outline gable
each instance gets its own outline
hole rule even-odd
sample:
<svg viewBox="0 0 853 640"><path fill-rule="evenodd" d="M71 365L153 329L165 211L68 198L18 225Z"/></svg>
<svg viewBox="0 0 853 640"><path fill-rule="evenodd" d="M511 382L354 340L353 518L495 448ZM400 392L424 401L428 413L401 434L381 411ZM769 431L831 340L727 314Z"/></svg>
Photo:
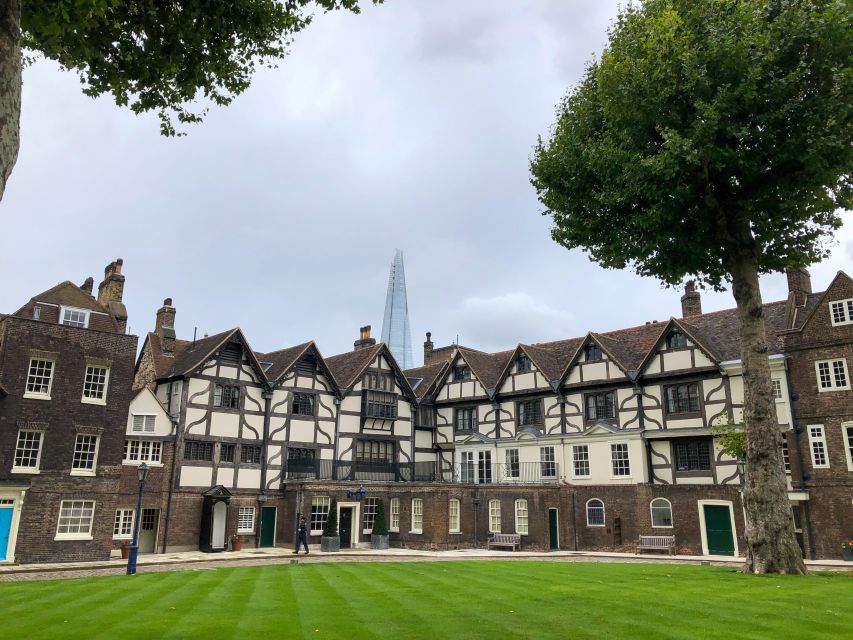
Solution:
<svg viewBox="0 0 853 640"><path fill-rule="evenodd" d="M845 273L840 270L822 295L808 317L804 321L800 331L803 340L843 338L849 338L853 332L853 323L850 318L853 311L847 303L853 300L853 280ZM837 310L843 311L843 316L839 315ZM832 308L835 303L836 309Z"/></svg>
<svg viewBox="0 0 853 640"><path fill-rule="evenodd" d="M640 371L641 375L650 375L716 366L717 362L713 355L708 350L695 336L690 327L671 319L665 326L659 338L643 361Z"/></svg>
<svg viewBox="0 0 853 640"><path fill-rule="evenodd" d="M436 392L436 400L440 401L483 397L487 395L486 389L480 381L475 372L458 350L447 371L441 384ZM461 374L461 367L467 368L467 377L463 379L458 379L458 370Z"/></svg>
<svg viewBox="0 0 853 640"><path fill-rule="evenodd" d="M612 380L623 380L626 376L621 364L613 357L608 347L603 341L593 334L589 335L581 342L564 375L563 384L574 384ZM596 351L594 356L590 357L590 351Z"/></svg>
<svg viewBox="0 0 853 640"><path fill-rule="evenodd" d="M550 384L548 378L540 369L534 358L519 345L513 357L508 363L502 376L497 393L504 394L520 391L527 391L550 390Z"/></svg>

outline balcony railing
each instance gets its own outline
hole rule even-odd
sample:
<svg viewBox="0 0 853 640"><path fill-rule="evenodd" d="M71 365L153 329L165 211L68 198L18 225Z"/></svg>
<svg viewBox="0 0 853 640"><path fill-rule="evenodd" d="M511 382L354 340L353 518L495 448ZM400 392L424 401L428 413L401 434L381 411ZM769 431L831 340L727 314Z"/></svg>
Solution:
<svg viewBox="0 0 853 640"><path fill-rule="evenodd" d="M452 466L442 465L437 462L424 462L406 463L377 461L305 460L292 460L287 462L283 476L284 480L324 480L386 482L433 482L479 484L557 484L559 477L559 465L551 462L522 462L514 464L496 464L460 463Z"/></svg>

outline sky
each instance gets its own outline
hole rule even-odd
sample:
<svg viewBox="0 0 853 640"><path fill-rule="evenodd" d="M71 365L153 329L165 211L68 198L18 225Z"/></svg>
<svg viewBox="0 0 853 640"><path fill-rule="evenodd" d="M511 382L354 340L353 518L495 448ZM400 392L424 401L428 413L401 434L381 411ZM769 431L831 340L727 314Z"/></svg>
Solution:
<svg viewBox="0 0 853 640"><path fill-rule="evenodd" d="M19 159L0 207L1 312L13 312L35 294L65 280L102 279L104 265L123 257L130 332L142 336L154 327L155 313L167 296L174 299L178 337L189 338L240 326L255 350L265 352L314 339L325 356L351 350L361 325L372 324L374 337L380 334L389 267L398 247L404 254L415 361L420 364L425 331L431 331L436 347L456 342L488 351L680 317L680 291L663 288L657 280L597 267L579 250L567 251L550 240L550 224L529 182L529 160L538 135L548 135L558 101L582 76L585 63L601 50L619 3L611 0L389 0L360 14L322 14L294 40L290 55L275 69L258 72L251 88L228 107L211 109L203 124L190 126L182 138L161 138L155 115L136 116L105 98L85 98L76 77L43 60L25 70ZM811 268L814 290L823 290L837 270L853 271L853 224L841 229L830 259ZM786 297L785 275L775 274L761 280L766 302ZM730 293L703 293L704 311L734 306Z"/></svg>

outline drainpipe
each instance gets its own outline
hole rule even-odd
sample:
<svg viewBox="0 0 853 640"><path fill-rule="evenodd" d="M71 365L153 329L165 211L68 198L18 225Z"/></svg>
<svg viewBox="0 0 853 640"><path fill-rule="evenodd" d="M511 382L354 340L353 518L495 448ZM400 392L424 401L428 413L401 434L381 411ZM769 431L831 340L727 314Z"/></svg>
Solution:
<svg viewBox="0 0 853 640"><path fill-rule="evenodd" d="M794 415L794 403L799 399L799 395L793 391L790 379L788 379L788 390L794 448L797 462L798 476L799 485L802 490L806 492L806 475L803 470L803 456L798 436L801 430L797 425ZM810 560L815 560L814 544L810 516L809 500L802 503L803 511L803 518L808 540L808 546L807 553ZM786 358L786 372L788 368L787 362L790 358Z"/></svg>
<svg viewBox="0 0 853 640"><path fill-rule="evenodd" d="M571 517L573 537L573 550L578 551L577 525L576 518L576 511L575 492L573 487L571 493Z"/></svg>
<svg viewBox="0 0 853 640"><path fill-rule="evenodd" d="M178 448L179 421L172 416L172 400L173 380L170 380L168 389L167 412L172 425L173 437L173 457L170 471L164 531L161 553L165 554L167 547L169 530L171 522L171 512L174 489L176 468L177 464Z"/></svg>
<svg viewBox="0 0 853 640"><path fill-rule="evenodd" d="M268 467L268 453L269 431L271 411L271 404L273 393L271 388L266 388L262 393L262 397L264 401L263 443L262 447L261 476L260 491L258 497L259 508L258 511L256 538L255 544L256 548L260 548L261 538L262 516L262 510L266 500L267 477Z"/></svg>
<svg viewBox="0 0 853 640"><path fill-rule="evenodd" d="M333 480L337 480L337 468L339 457L339 453L338 449L340 438L340 419L342 403L342 399L346 396L346 392L340 397L335 397L333 401L336 407L335 424L335 434L333 448L332 470Z"/></svg>

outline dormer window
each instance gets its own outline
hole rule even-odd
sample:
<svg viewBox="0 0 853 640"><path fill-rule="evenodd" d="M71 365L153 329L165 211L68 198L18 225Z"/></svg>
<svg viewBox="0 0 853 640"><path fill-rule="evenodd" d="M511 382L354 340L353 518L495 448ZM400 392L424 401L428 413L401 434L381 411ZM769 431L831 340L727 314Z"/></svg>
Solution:
<svg viewBox="0 0 853 640"><path fill-rule="evenodd" d="M668 349L673 349L686 347L686 339L684 335L681 331L677 330L673 330L669 332L666 338L666 345Z"/></svg>
<svg viewBox="0 0 853 640"><path fill-rule="evenodd" d="M520 373L527 372L531 371L531 362L529 358L524 354L520 354L517 360L517 371Z"/></svg>
<svg viewBox="0 0 853 640"><path fill-rule="evenodd" d="M229 343L223 347L219 353L218 358L221 364L237 366L242 362L242 358L243 352L242 348L239 344Z"/></svg>
<svg viewBox="0 0 853 640"><path fill-rule="evenodd" d="M313 376L316 365L316 361L314 357L310 355L307 355L300 359L295 366L296 373L299 375L308 377Z"/></svg>
<svg viewBox="0 0 853 640"><path fill-rule="evenodd" d="M846 299L844 300L829 302L832 326L836 326L849 324L853 324L853 299Z"/></svg>
<svg viewBox="0 0 853 640"><path fill-rule="evenodd" d="M593 343L589 343L585 348L585 360L589 362L590 361L598 361L602 360L602 353L601 349L598 344Z"/></svg>
<svg viewBox="0 0 853 640"><path fill-rule="evenodd" d="M470 368L466 365L462 364L463 365L455 365L453 372L453 380L454 382L470 380L471 378L471 372Z"/></svg>
<svg viewBox="0 0 853 640"><path fill-rule="evenodd" d="M60 324L67 326L78 328L87 328L89 321L89 311L86 310L63 306L60 310Z"/></svg>

